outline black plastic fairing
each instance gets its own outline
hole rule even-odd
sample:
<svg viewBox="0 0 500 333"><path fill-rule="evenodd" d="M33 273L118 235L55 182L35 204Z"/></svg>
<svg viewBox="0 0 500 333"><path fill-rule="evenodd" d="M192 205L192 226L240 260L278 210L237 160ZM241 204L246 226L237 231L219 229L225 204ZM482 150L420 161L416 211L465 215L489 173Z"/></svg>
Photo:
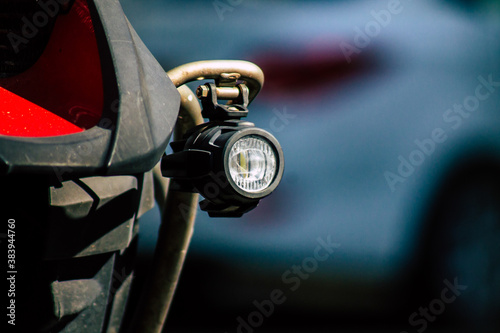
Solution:
<svg viewBox="0 0 500 333"><path fill-rule="evenodd" d="M128 22L118 1L96 0L88 2L95 29L101 62L104 87L104 108L102 118L97 125L83 132L69 135L39 138L0 136L0 174L24 173L56 175L59 180L95 175L114 175L140 173L152 169L164 152L176 121L180 103L180 96L163 69L147 49Z"/></svg>

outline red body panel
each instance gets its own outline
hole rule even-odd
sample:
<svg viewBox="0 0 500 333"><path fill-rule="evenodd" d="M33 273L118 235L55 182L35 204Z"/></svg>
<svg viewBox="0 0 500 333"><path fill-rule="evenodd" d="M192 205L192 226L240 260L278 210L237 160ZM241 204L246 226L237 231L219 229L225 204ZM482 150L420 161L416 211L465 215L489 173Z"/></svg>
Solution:
<svg viewBox="0 0 500 333"><path fill-rule="evenodd" d="M59 15L55 24L53 32L44 52L35 64L23 73L0 80L0 103L0 135L31 137L55 136L80 132L96 125L101 117L103 108L103 88L101 66L97 43L90 15L86 1L78 0L74 4L71 10L68 14Z"/></svg>

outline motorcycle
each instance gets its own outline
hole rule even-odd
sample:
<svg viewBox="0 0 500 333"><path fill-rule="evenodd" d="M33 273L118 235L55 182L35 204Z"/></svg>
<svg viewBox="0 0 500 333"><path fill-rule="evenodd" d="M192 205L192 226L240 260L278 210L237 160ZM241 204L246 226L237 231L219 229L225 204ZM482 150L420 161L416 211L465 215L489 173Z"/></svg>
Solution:
<svg viewBox="0 0 500 333"><path fill-rule="evenodd" d="M165 72L137 35L124 14L118 1L96 0L25 0L9 1L1 0L0 6L0 186L7 195L1 201L2 213L1 248L6 255L4 269L5 275L4 332L161 332L168 312L193 230L198 203L202 210L215 217L238 217L253 209L278 186L284 171L283 151L274 136L242 118L248 116L248 106L260 91L264 82L264 75L259 67L249 62L232 60L203 61L186 64ZM134 257L137 247L140 218L157 202L163 215L152 267L139 302L126 302L134 281ZM185 83L203 79L195 94ZM170 141L173 153L164 153ZM199 193L205 198L199 202Z"/></svg>

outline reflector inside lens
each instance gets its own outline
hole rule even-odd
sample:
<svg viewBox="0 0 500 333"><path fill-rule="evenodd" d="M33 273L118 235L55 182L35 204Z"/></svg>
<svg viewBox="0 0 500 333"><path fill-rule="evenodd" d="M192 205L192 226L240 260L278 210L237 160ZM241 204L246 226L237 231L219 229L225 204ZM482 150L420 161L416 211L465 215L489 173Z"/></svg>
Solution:
<svg viewBox="0 0 500 333"><path fill-rule="evenodd" d="M253 193L264 190L270 185L274 178L277 167L275 152L268 142L263 138L254 135L250 135L242 138L235 142L231 148L229 156L229 169L231 177L238 187L244 191Z"/></svg>

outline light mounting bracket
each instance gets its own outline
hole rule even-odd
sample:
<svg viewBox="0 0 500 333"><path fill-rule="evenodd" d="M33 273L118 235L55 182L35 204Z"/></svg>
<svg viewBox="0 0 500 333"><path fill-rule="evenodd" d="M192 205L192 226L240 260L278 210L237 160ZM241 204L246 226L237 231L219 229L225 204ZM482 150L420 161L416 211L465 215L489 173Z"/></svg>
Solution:
<svg viewBox="0 0 500 333"><path fill-rule="evenodd" d="M210 120L206 123L196 126L186 132L182 138L171 143L173 154L163 156L161 166L163 176L172 178L171 188L177 191L198 192L206 199L200 202L200 207L212 217L239 217L256 207L261 199L271 194L278 185L283 175L284 165L283 150L274 136L251 123L240 119L248 115L249 89L245 83L239 80L239 73L223 73L212 83L206 83L198 87L197 94L203 107L202 116ZM227 100L226 104L220 104L218 100Z"/></svg>

